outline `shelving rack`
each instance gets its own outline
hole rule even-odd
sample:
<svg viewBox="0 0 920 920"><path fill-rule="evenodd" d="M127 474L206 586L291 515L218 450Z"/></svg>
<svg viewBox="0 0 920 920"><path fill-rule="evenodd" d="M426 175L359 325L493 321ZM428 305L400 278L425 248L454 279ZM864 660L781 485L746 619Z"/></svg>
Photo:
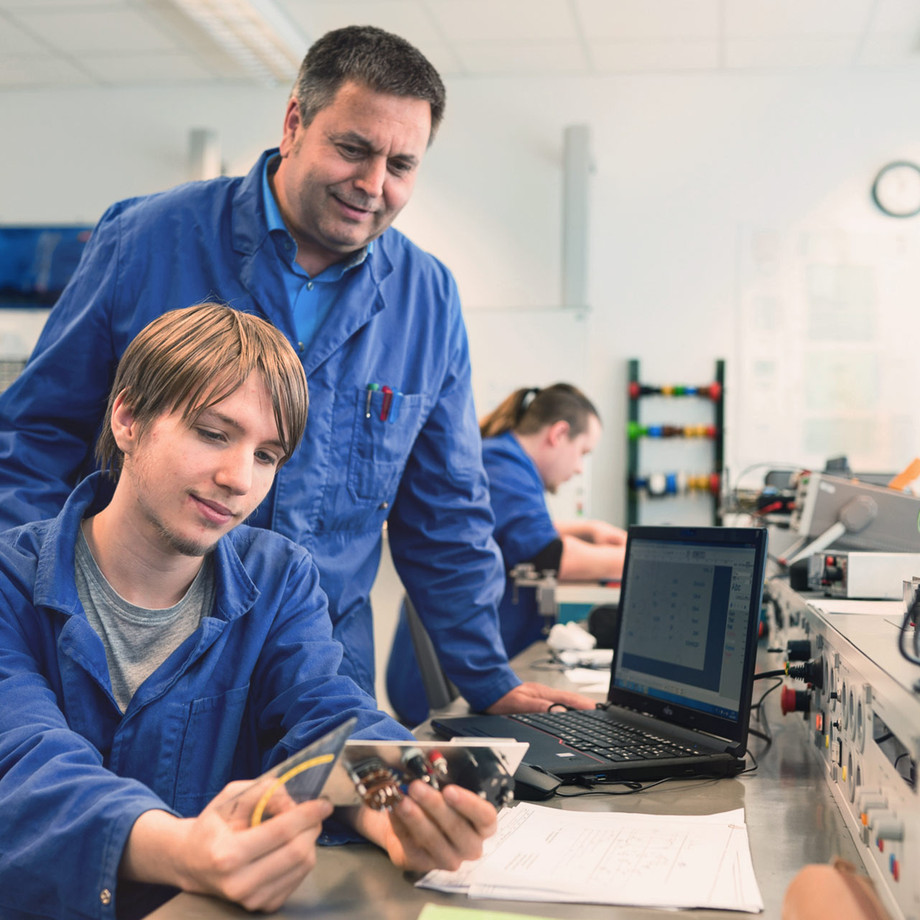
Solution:
<svg viewBox="0 0 920 920"><path fill-rule="evenodd" d="M713 382L701 386L685 385L652 385L640 382L640 360L632 358L629 362L627 447L628 464L627 475L627 524L639 523L640 499L643 493L656 498L696 491L708 492L711 499L711 520L714 525L721 524L721 483L724 466L724 359L716 360ZM666 438L675 440L708 438L713 444L712 470L708 473L693 475L681 472L643 474L640 470L640 445L645 438ZM695 425L644 424L640 419L640 402L650 396L673 398L694 398L707 401L712 405L713 424Z"/></svg>

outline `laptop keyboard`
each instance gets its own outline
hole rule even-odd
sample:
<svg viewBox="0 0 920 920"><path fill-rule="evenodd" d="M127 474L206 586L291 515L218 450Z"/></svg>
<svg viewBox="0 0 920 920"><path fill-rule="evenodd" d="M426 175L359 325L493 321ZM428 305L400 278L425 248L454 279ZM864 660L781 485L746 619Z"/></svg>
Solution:
<svg viewBox="0 0 920 920"><path fill-rule="evenodd" d="M657 736L633 726L608 720L601 714L596 715L590 711L567 711L563 712L515 714L509 717L556 736L572 748L616 762L661 759L692 756L702 754L697 748Z"/></svg>

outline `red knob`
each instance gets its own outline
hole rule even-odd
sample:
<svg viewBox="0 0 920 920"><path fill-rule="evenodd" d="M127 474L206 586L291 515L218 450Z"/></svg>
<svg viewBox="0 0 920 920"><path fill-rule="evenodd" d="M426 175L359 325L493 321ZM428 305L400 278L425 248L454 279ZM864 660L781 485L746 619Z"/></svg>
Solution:
<svg viewBox="0 0 920 920"><path fill-rule="evenodd" d="M810 704L808 693L804 691L798 691L791 687L785 686L781 689L780 704L783 715L797 711L808 711Z"/></svg>

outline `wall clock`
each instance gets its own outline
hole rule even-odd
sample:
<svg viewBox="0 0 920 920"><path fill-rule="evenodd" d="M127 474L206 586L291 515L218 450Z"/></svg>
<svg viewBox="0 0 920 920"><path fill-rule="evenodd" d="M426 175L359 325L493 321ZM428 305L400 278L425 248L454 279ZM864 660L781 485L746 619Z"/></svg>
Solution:
<svg viewBox="0 0 920 920"><path fill-rule="evenodd" d="M907 161L895 161L884 166L877 175L872 186L872 196L875 203L884 214L894 217L905 218L920 215L920 167L915 163Z"/></svg>

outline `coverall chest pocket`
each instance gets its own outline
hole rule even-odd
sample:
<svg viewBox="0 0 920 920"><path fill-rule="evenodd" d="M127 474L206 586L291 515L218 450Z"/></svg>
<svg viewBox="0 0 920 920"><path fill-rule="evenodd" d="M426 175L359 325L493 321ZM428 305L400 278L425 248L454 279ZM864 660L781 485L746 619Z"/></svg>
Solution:
<svg viewBox="0 0 920 920"><path fill-rule="evenodd" d="M355 500L365 502L390 502L394 496L411 450L422 424L424 396L420 394L407 394L396 391L388 392L384 388L377 390L357 390L356 395L348 474L348 491Z"/></svg>
<svg viewBox="0 0 920 920"><path fill-rule="evenodd" d="M175 804L178 811L184 815L196 815L226 785L230 778L240 737L242 722L249 695L247 685L229 690L221 694L192 701L188 708L187 719L179 757Z"/></svg>

